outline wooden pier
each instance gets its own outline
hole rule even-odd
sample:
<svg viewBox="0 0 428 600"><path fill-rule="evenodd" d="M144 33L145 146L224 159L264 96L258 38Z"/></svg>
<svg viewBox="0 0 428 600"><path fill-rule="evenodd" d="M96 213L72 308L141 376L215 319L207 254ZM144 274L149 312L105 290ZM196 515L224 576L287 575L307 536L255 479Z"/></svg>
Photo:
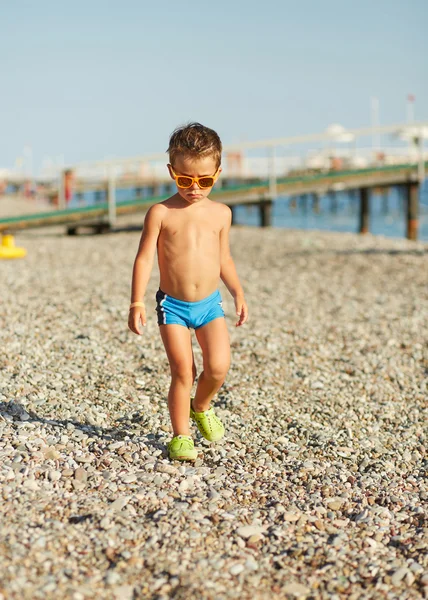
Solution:
<svg viewBox="0 0 428 600"><path fill-rule="evenodd" d="M374 168L349 170L279 178L273 184L272 180L244 181L238 185L233 185L226 179L214 189L211 195L213 199L224 203L231 207L233 213L235 207L241 205L257 205L260 212L260 222L262 226L270 226L272 222L272 202L279 196L291 196L312 195L315 199L324 194L347 190L358 190L360 201L360 233L367 233L370 228L369 218L370 210L370 190L386 188L392 186L402 186L406 189L407 209L407 237L416 241L418 234L419 189L418 167L414 163ZM65 225L69 234L75 234L80 227L89 227L99 234L114 227L116 216L146 211L153 204L165 199L168 195L160 195L156 184L152 185L153 196L145 199L141 198L141 184L126 179L114 181L110 180L102 185L97 184L96 189L106 194L107 201L96 205L0 219L0 232L12 233L18 230L55 225ZM118 188L132 188L137 199L131 201L116 203L114 191ZM80 186L75 189L81 194L88 189ZM90 186L93 191L96 186Z"/></svg>

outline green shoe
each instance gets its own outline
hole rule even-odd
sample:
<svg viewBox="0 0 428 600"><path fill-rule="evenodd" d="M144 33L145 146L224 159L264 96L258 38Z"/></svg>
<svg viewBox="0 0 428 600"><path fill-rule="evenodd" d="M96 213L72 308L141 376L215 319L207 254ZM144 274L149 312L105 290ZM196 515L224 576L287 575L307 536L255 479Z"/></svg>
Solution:
<svg viewBox="0 0 428 600"><path fill-rule="evenodd" d="M209 410L202 412L195 412L191 405L190 412L190 416L195 422L200 432L204 438L212 442L218 441L224 436L225 430L223 425L219 418L215 415L214 408L210 408Z"/></svg>
<svg viewBox="0 0 428 600"><path fill-rule="evenodd" d="M174 460L193 461L197 458L198 452L194 447L194 442L190 436L182 435L178 435L173 438L168 444L167 449L168 447L169 459Z"/></svg>

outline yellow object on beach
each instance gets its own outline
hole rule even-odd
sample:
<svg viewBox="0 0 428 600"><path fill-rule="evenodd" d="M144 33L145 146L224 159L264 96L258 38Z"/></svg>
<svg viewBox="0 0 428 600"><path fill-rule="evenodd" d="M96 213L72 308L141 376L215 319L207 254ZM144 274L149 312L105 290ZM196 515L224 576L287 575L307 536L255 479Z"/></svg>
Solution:
<svg viewBox="0 0 428 600"><path fill-rule="evenodd" d="M6 259L21 258L26 256L27 252L24 248L18 247L15 246L15 241L13 235L7 234L9 235L3 235L1 242L0 249L0 259Z"/></svg>

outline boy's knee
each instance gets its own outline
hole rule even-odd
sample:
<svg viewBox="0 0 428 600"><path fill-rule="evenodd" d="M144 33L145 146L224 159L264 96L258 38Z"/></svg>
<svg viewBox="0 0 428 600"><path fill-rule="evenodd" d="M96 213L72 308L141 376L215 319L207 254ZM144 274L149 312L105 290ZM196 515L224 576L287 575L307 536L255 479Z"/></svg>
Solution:
<svg viewBox="0 0 428 600"><path fill-rule="evenodd" d="M190 388L193 384L194 380L194 370L192 366L188 366L183 364L176 364L174 365L170 365L171 373L171 377L176 380L178 380L182 383L188 385Z"/></svg>
<svg viewBox="0 0 428 600"><path fill-rule="evenodd" d="M204 368L204 372L207 378L217 381L223 381L226 377L230 364L229 361L224 361L212 365L208 365Z"/></svg>

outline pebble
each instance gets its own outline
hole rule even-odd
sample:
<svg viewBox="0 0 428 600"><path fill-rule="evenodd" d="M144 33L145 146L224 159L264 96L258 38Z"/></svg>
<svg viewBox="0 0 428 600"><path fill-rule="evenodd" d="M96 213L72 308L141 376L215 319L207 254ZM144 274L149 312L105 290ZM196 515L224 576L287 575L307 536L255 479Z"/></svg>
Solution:
<svg viewBox="0 0 428 600"><path fill-rule="evenodd" d="M112 589L112 592L114 596L115 600L133 600L135 587L131 585L123 585L121 586L117 586Z"/></svg>
<svg viewBox="0 0 428 600"><path fill-rule="evenodd" d="M156 466L156 471L161 473L165 473L171 475L176 475L177 473L177 469L171 465L169 464L161 463L157 463Z"/></svg>
<svg viewBox="0 0 428 600"><path fill-rule="evenodd" d="M20 263L0 262L2 321L0 332L0 515L2 582L0 596L21 598L55 597L88 598L177 597L186 593L198 598L327 598L418 597L428 585L424 570L427 552L425 511L428 489L425 470L427 444L424 409L427 393L428 298L426 294L426 245L371 236L237 227L231 231L232 252L247 294L251 322L242 328L235 328L233 298L221 287L232 346L232 364L225 383L213 403L226 426L226 437L216 445L204 441L191 424L200 455L193 464L170 463L165 452L171 433L166 399L170 373L156 322L154 299L158 276L151 277L146 302L151 304L143 337L132 336L126 325L130 274L139 238L138 231L102 236L67 236L38 232L21 232L18 239L29 255ZM194 353L198 374L203 360L195 342ZM31 325L24 319L31 301Z"/></svg>
<svg viewBox="0 0 428 600"><path fill-rule="evenodd" d="M76 462L81 463L89 463L93 461L94 459L94 457L89 455L85 456L78 456L75 458Z"/></svg>
<svg viewBox="0 0 428 600"><path fill-rule="evenodd" d="M30 490L37 490L39 489L39 485L38 482L32 479L26 479L23 483L23 487Z"/></svg>
<svg viewBox="0 0 428 600"><path fill-rule="evenodd" d="M130 474L123 477L122 476L122 481L125 483L132 483L138 480L136 474Z"/></svg>
<svg viewBox="0 0 428 600"><path fill-rule="evenodd" d="M235 576L238 575L244 571L245 569L244 565L240 564L235 564L237 565L233 565L229 570L230 574Z"/></svg>
<svg viewBox="0 0 428 600"><path fill-rule="evenodd" d="M77 481L86 482L88 477L88 475L85 469L80 467L81 468L77 468L74 472L74 477Z"/></svg>
<svg viewBox="0 0 428 600"><path fill-rule="evenodd" d="M240 536L245 539L250 538L253 536L257 536L264 533L265 529L264 527L247 525L249 526L242 526L237 528L236 533Z"/></svg>
<svg viewBox="0 0 428 600"><path fill-rule="evenodd" d="M244 565L247 570L253 571L257 571L259 567L258 563L250 558L245 562L245 565Z"/></svg>
<svg viewBox="0 0 428 600"><path fill-rule="evenodd" d="M109 518L108 517L104 517L100 522L100 527L103 529L107 529L111 526L111 522Z"/></svg>
<svg viewBox="0 0 428 600"><path fill-rule="evenodd" d="M179 485L178 490L179 488L179 492L183 493L188 490L190 486L188 480L182 480Z"/></svg>
<svg viewBox="0 0 428 600"><path fill-rule="evenodd" d="M129 496L122 496L124 497L120 497L113 501L113 503L109 506L109 510L118 512L122 510L127 504L129 502L130 498Z"/></svg>
<svg viewBox="0 0 428 600"><path fill-rule="evenodd" d="M113 571L111 571L106 575L105 580L108 586L109 585L114 585L120 582L121 580L121 576L117 573Z"/></svg>
<svg viewBox="0 0 428 600"><path fill-rule="evenodd" d="M290 522L294 522L299 520L301 516L301 513L298 513L287 512L283 513L283 519L286 521Z"/></svg>
<svg viewBox="0 0 428 600"><path fill-rule="evenodd" d="M394 573L391 577L391 581L392 585L397 586L399 585L402 580L406 575L408 573L408 569L406 567L402 567L397 570Z"/></svg>
<svg viewBox="0 0 428 600"><path fill-rule="evenodd" d="M298 598L307 596L310 592L309 588L299 583L289 583L284 586L282 590L284 594L287 594Z"/></svg>
<svg viewBox="0 0 428 600"><path fill-rule="evenodd" d="M326 500L326 503L329 509L336 511L340 509L344 503L344 500L343 500L339 498L331 498Z"/></svg>

